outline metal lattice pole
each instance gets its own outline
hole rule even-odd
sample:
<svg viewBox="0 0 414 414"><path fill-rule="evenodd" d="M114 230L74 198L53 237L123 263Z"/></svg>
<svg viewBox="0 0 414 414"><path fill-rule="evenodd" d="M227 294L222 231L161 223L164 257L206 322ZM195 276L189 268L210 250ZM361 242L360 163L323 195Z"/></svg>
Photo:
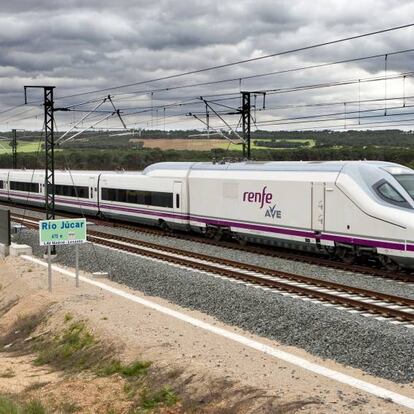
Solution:
<svg viewBox="0 0 414 414"><path fill-rule="evenodd" d="M46 220L51 220L55 219L55 186L54 163L54 104L53 95L54 87L44 87L44 114L45 136L45 200Z"/></svg>
<svg viewBox="0 0 414 414"><path fill-rule="evenodd" d="M242 92L242 117L243 137L244 141L243 148L243 157L250 160L251 156L251 92Z"/></svg>
<svg viewBox="0 0 414 414"><path fill-rule="evenodd" d="M24 86L25 96L25 104L27 104L27 88L40 88L44 90L44 116L45 138L45 210L46 220L51 220L55 219L55 186L54 163L54 99L53 94L55 87L53 86ZM55 246L51 246L51 253L56 255L56 250Z"/></svg>

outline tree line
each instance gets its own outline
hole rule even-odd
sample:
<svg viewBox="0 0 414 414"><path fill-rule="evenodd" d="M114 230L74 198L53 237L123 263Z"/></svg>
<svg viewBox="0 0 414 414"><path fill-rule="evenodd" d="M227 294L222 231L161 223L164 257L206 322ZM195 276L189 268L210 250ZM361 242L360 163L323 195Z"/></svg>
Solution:
<svg viewBox="0 0 414 414"><path fill-rule="evenodd" d="M207 161L227 159L240 160L242 154L238 151L227 151L223 149L216 149L208 151L177 150L143 149L133 151L123 148L107 150L86 149L80 150L64 150L55 153L55 166L59 169L121 170L141 170L152 163L167 161ZM375 160L388 161L414 167L414 148L402 148L367 146L352 146L336 148L312 147L289 148L279 151L268 149L252 149L252 159L260 161L317 161L340 160ZM18 168L32 169L36 168L40 169L44 168L44 153L20 153L18 157ZM0 168L12 168L12 160L10 155L2 154L0 158Z"/></svg>

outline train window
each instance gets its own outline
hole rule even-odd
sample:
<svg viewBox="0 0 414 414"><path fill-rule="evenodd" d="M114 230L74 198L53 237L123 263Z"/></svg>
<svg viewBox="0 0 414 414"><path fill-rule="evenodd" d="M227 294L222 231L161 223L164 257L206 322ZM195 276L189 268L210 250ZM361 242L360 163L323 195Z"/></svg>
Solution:
<svg viewBox="0 0 414 414"><path fill-rule="evenodd" d="M13 190L28 192L39 192L39 185L38 183L26 182L22 182L10 181L10 189Z"/></svg>
<svg viewBox="0 0 414 414"><path fill-rule="evenodd" d="M171 193L157 192L152 192L151 195L151 205L162 207L167 207L172 208L173 206L173 194Z"/></svg>
<svg viewBox="0 0 414 414"><path fill-rule="evenodd" d="M389 203L402 207L410 208L411 207L407 201L404 198L391 184L384 180L379 181L374 187L377 193L381 198Z"/></svg>
<svg viewBox="0 0 414 414"><path fill-rule="evenodd" d="M394 177L399 183L407 192L414 201L414 174L397 174L399 175L394 175Z"/></svg>
<svg viewBox="0 0 414 414"><path fill-rule="evenodd" d="M102 200L112 201L116 201L116 191L118 190L114 189L102 188Z"/></svg>
<svg viewBox="0 0 414 414"><path fill-rule="evenodd" d="M179 194L176 194L176 208L178 209L180 206L180 198Z"/></svg>
<svg viewBox="0 0 414 414"><path fill-rule="evenodd" d="M146 191L102 188L102 192L101 194L102 200L111 201L116 201L126 203L164 207L173 208L173 194L171 193Z"/></svg>
<svg viewBox="0 0 414 414"><path fill-rule="evenodd" d="M88 189L88 187L82 186L65 185L55 184L55 194L58 195L70 197L83 198L89 198Z"/></svg>
<svg viewBox="0 0 414 414"><path fill-rule="evenodd" d="M0 189L3 189L4 188L4 184L3 180L0 180Z"/></svg>

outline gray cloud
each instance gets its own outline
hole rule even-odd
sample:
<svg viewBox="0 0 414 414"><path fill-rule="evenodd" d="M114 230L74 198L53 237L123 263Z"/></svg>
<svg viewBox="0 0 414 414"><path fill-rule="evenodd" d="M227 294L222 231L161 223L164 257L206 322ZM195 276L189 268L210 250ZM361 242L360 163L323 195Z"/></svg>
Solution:
<svg viewBox="0 0 414 414"><path fill-rule="evenodd" d="M56 97L165 76L339 38L406 23L414 11L414 5L411 1L397 0L331 0L295 0L288 2L280 0L201 1L165 0L154 2L143 1L75 0L25 0L14 2L3 2L0 13L0 111L22 103L22 85L43 83L57 85ZM396 32L242 65L151 84L122 89L113 92L123 108L143 107L151 102L149 94L124 96L123 93L250 75L410 48L413 28ZM264 89L356 78L379 76L384 73L384 59L372 60L244 81L241 88ZM269 105L353 99L357 96L375 97L385 89L378 84L354 86L270 96ZM240 85L236 82L156 93L152 97L153 103L162 106L174 101L200 95L238 92ZM411 70L414 62L414 53L388 57L388 74ZM17 118L7 120L0 112L0 128L19 127ZM389 94L402 94L402 81L389 83ZM60 101L67 105L106 94L102 93ZM404 93L408 96L413 86L410 78L406 78ZM170 114L185 113L183 108L167 110ZM268 116L282 116L276 112ZM133 121L141 122L137 116Z"/></svg>

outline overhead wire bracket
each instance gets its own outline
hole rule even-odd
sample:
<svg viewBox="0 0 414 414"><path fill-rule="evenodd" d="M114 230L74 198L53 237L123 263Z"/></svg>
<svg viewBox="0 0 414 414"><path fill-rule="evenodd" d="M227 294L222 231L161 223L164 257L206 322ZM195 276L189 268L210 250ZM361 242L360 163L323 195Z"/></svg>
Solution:
<svg viewBox="0 0 414 414"><path fill-rule="evenodd" d="M99 108L107 101L107 97L106 97L93 109L84 116L77 122L68 130L60 137L58 139L55 144L59 144L64 137L66 136L79 125L84 121L93 113Z"/></svg>
<svg viewBox="0 0 414 414"><path fill-rule="evenodd" d="M239 135L237 131L233 129L223 117L211 106L207 100L206 100L201 96L200 98L213 113L227 126L230 132L237 136L242 143L244 142L244 139Z"/></svg>
<svg viewBox="0 0 414 414"><path fill-rule="evenodd" d="M63 140L60 139L58 142L59 146L60 145L71 140L80 135L87 130L93 128L98 124L108 119L114 115L115 113L114 111L106 116L100 119L91 125L85 128L71 136Z"/></svg>
<svg viewBox="0 0 414 414"><path fill-rule="evenodd" d="M107 99L110 101L112 106L114 110L121 122L124 128L127 129L126 125L123 120L120 113L120 110L116 108L114 104L110 95L108 95Z"/></svg>
<svg viewBox="0 0 414 414"><path fill-rule="evenodd" d="M188 115L193 117L205 125L209 128L209 130L207 134L200 134L190 135L193 136L206 136L214 135L209 133L210 130L214 131L214 134L220 136L231 142L231 143L236 145L240 143L233 140L224 134L220 129L212 128L208 125L206 121L196 115L197 114L190 113Z"/></svg>
<svg viewBox="0 0 414 414"><path fill-rule="evenodd" d="M120 110L116 108L110 95L106 96L96 107L89 112L76 123L57 140L56 144L60 145L73 139L85 132L87 130L93 128L100 123L110 118L116 114L121 122L125 130L127 130L127 127L123 120L121 116ZM63 139L88 118L91 114L95 112L107 101L109 101L113 107L114 111L102 118L98 120L91 125L87 127L65 139Z"/></svg>

